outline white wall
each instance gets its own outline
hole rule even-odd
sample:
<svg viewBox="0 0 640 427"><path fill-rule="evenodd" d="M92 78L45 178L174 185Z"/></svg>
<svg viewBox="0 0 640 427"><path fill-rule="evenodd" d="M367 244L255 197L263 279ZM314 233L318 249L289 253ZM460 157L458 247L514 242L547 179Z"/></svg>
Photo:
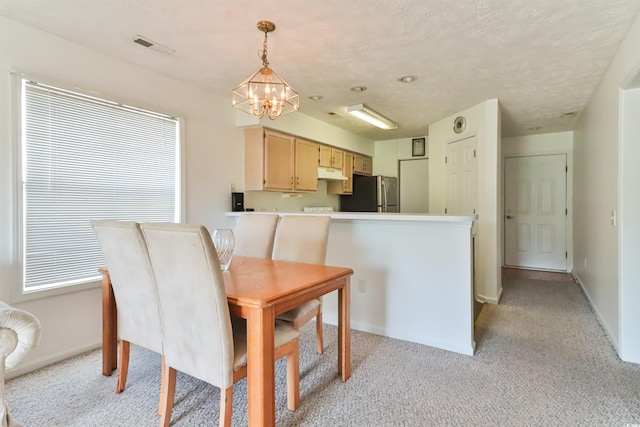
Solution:
<svg viewBox="0 0 640 427"><path fill-rule="evenodd" d="M474 136L478 139L478 220L476 224L477 240L476 245L476 277L477 281L476 297L485 302L498 303L502 291L501 276L502 254L502 187L501 176L502 164L500 150L500 111L497 99L492 99L450 116L429 126L429 209L431 214L444 214L446 198L446 183L445 164L446 148L448 143ZM460 134L453 133L453 120L460 115L466 118L466 129Z"/></svg>
<svg viewBox="0 0 640 427"><path fill-rule="evenodd" d="M573 131L561 132L502 138L502 147L501 151L502 157L535 155L556 154L570 153L573 149Z"/></svg>
<svg viewBox="0 0 640 427"><path fill-rule="evenodd" d="M245 203L245 208L252 208L256 211L266 211L293 212L302 211L304 207L333 207L334 211L340 211L340 200L338 195L327 194L327 181L323 180L318 180L318 190L314 193L284 193L265 191L253 191L244 193Z"/></svg>
<svg viewBox="0 0 640 427"><path fill-rule="evenodd" d="M573 131L561 132L503 138L501 151L503 160L502 163L504 171L504 158L510 157L561 154L565 154L567 159L568 172L567 177L567 206L568 207L566 245L568 254L567 271L573 270L573 249L572 245L573 237L573 208L572 204L573 192ZM500 193L500 203L504 208L504 194ZM504 262L504 245L502 245L502 258ZM503 172L501 179L504 189L504 174Z"/></svg>
<svg viewBox="0 0 640 427"><path fill-rule="evenodd" d="M373 175L380 175L398 177L398 161L405 159L413 159L428 158L429 154L429 138L426 136L417 136L414 138L425 138L426 142L425 149L425 155L412 157L412 138L408 138L377 141L375 143L375 155L373 167Z"/></svg>
<svg viewBox="0 0 640 427"><path fill-rule="evenodd" d="M471 267L471 220L456 222L439 222L437 218L427 216L425 221L377 220L348 220L332 219L330 229L326 264L352 267L354 271L351 281L351 322L352 328L385 336L419 343L472 356L475 348L474 338ZM323 319L326 323L337 324L337 292L323 297Z"/></svg>
<svg viewBox="0 0 640 427"><path fill-rule="evenodd" d="M637 191L639 182L633 182L635 176L622 174L619 165L620 156L637 144L637 138L632 142L622 139L619 130L622 120L620 112L620 87L630 79L640 68L640 20L638 18L628 33L610 67L579 119L574 136L574 211L580 214L574 217L574 273L582 285L595 310L612 341L619 350L628 347L621 340L639 341L640 325L635 314L635 324L628 324L634 317L621 317L620 306L625 307L625 315L634 310L638 312L640 308L637 297L640 278L630 271L631 277L625 277L625 286L619 286L619 260L624 259L637 263L640 258L637 243L634 248L620 248L619 230L611 219L611 214L626 202L620 196L619 180L623 180ZM630 344L630 352L620 355L627 360L640 361L640 352L636 345L632 352ZM637 169L637 157L627 159L625 154L624 164ZM621 219L627 223L636 224L638 216ZM620 254L620 249L633 252ZM621 329L626 331L624 338L620 334ZM638 121L637 113L632 120Z"/></svg>
<svg viewBox="0 0 640 427"><path fill-rule="evenodd" d="M235 112L229 106L229 94L218 96L203 90L120 61L78 45L0 17L0 151L0 255L0 299L33 313L40 319L43 328L41 343L15 372L23 371L58 360L99 345L101 338L101 293L99 288L17 303L12 300L13 291L20 283L20 266L14 240L17 217L13 196L16 190L13 135L15 130L11 102L11 71L27 73L30 77L71 89L78 87L98 92L103 97L131 105L170 114L184 119L184 152L185 220L213 227L234 224L223 214L230 208L228 181L243 182L243 132L234 125Z"/></svg>

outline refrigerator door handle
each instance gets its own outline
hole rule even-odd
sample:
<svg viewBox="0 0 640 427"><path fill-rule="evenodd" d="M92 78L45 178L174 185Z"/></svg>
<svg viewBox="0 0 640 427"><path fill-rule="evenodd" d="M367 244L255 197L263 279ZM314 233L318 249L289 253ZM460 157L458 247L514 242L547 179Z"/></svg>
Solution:
<svg viewBox="0 0 640 427"><path fill-rule="evenodd" d="M383 199L382 201L383 205L383 207L382 211L385 212L387 211L387 196L386 185L384 180L381 180L381 187Z"/></svg>

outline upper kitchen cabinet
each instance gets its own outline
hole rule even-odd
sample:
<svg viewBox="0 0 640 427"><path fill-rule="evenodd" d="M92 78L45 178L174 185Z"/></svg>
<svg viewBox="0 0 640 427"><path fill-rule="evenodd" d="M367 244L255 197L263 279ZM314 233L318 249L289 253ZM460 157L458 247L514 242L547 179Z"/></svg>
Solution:
<svg viewBox="0 0 640 427"><path fill-rule="evenodd" d="M245 191L312 192L317 190L318 144L306 140L298 139L291 135L259 127L245 129Z"/></svg>
<svg viewBox="0 0 640 427"><path fill-rule="evenodd" d="M330 146L320 144L320 161L319 166L323 167L339 169L343 168L343 150L338 149Z"/></svg>
<svg viewBox="0 0 640 427"><path fill-rule="evenodd" d="M295 175L294 190L299 191L316 191L318 186L317 171L319 159L319 144L314 142L305 140L300 138L296 138L295 143L295 159L294 163Z"/></svg>
<svg viewBox="0 0 640 427"><path fill-rule="evenodd" d="M354 157L353 173L361 175L372 175L372 163L373 161L371 157L359 154L355 154Z"/></svg>
<svg viewBox="0 0 640 427"><path fill-rule="evenodd" d="M327 185L327 194L333 194L348 195L353 194L353 168L354 154L349 152L343 152L343 161L342 172L347 178L347 180L339 181L329 181Z"/></svg>

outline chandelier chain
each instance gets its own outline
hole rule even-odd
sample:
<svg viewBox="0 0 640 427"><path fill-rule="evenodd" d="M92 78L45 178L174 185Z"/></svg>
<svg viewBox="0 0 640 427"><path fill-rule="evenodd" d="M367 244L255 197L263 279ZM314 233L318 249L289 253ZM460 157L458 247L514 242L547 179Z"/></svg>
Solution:
<svg viewBox="0 0 640 427"><path fill-rule="evenodd" d="M263 64L264 67L268 67L269 66L269 62L267 58L267 37L268 33L269 32L265 31L265 38L263 44L263 48L262 52L261 57Z"/></svg>

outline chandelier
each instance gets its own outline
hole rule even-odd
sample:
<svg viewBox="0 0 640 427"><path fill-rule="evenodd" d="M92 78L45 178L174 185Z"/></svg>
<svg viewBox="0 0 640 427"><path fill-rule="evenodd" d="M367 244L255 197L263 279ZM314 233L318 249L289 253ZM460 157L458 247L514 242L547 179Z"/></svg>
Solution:
<svg viewBox="0 0 640 427"><path fill-rule="evenodd" d="M299 96L297 92L269 67L269 62L267 58L267 34L275 30L275 24L268 21L258 21L257 28L265 34L263 49L259 54L262 60L263 66L258 71L238 85L232 92L232 106L260 118L266 115L271 119L299 110Z"/></svg>

